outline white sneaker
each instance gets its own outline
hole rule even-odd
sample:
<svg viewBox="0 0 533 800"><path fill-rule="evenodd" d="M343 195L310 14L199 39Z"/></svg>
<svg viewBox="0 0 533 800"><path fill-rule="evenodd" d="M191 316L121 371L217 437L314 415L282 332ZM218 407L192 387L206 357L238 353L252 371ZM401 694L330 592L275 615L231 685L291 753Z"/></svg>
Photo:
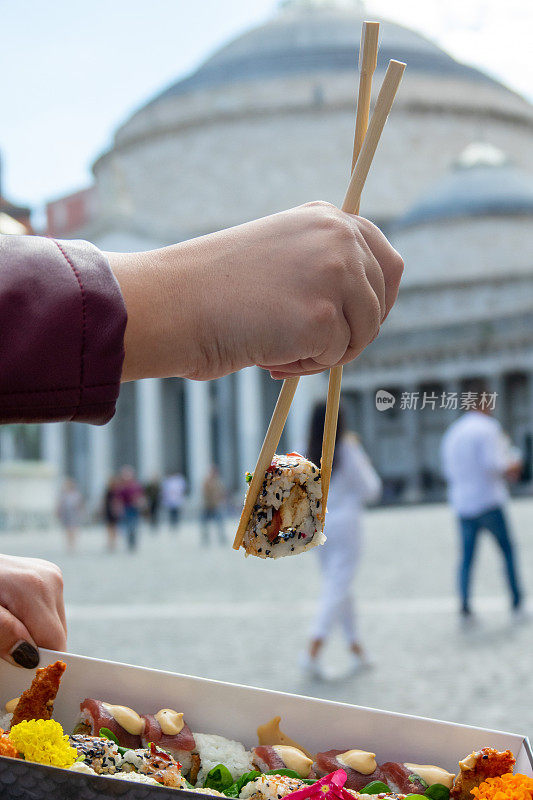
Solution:
<svg viewBox="0 0 533 800"><path fill-rule="evenodd" d="M305 651L299 654L299 665L302 672L309 678L320 680L324 677L321 665L318 657L312 658L308 651Z"/></svg>
<svg viewBox="0 0 533 800"><path fill-rule="evenodd" d="M512 609L511 614L511 619L514 624L522 624L530 622L532 618L531 614L525 604L521 604L517 607Z"/></svg>
<svg viewBox="0 0 533 800"><path fill-rule="evenodd" d="M347 672L348 675L354 675L358 673L371 668L374 666L372 662L365 653L360 654L350 653L350 659L349 666Z"/></svg>

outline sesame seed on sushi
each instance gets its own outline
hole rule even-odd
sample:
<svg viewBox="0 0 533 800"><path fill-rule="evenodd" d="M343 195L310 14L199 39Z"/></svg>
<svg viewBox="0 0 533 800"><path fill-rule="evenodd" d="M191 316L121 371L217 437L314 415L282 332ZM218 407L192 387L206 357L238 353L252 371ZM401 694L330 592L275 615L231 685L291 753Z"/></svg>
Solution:
<svg viewBox="0 0 533 800"><path fill-rule="evenodd" d="M254 555L263 558L276 558L297 554L324 543L322 507L322 493L319 468L298 453L290 453L286 455L275 455L270 466L266 472L262 487L253 509L244 534L243 545L247 555Z"/></svg>

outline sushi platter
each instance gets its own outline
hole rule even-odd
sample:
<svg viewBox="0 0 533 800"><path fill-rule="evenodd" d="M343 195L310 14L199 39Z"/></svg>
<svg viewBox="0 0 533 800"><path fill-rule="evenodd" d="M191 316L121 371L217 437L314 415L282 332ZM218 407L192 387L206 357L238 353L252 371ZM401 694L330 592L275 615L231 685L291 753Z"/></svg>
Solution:
<svg viewBox="0 0 533 800"><path fill-rule="evenodd" d="M466 754L487 748L512 753L516 759L515 772L533 778L533 757L529 741L523 736L320 700L84 657L42 650L41 666L53 665L60 659L66 666L54 704L53 717L69 735L74 731L80 719L80 706L86 698L101 698L101 705L119 704L135 710L155 724L152 716L157 709L176 709L196 736L199 752L203 746L204 771L218 759L204 750L210 740L224 737L232 745L239 745L234 754L220 756L228 761L233 775L244 768L238 764L243 752L250 753L258 745L258 728L275 715L281 717L281 726L291 741L302 746L301 760L305 764L305 752L328 758L328 753L361 753L347 748L364 748L365 756L374 755L384 769L387 763L433 765L452 774L458 771L458 761ZM176 792L192 800L199 792L187 788L173 788L114 780L105 775L78 772L0 755L0 797L5 800L87 799L118 796L128 799L177 797ZM19 696L27 689L33 674L0 660L1 712L8 700ZM165 744L159 731L161 749ZM291 778L279 778L290 784ZM359 797L357 791L347 796Z"/></svg>

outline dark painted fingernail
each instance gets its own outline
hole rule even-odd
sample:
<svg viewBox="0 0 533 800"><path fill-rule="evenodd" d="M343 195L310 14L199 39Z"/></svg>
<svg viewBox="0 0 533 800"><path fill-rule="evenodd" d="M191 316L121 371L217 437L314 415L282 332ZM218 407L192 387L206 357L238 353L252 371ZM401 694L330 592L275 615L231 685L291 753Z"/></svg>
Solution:
<svg viewBox="0 0 533 800"><path fill-rule="evenodd" d="M28 669L32 669L38 666L39 662L39 652L33 645L26 641L20 641L11 652L12 659L20 666Z"/></svg>

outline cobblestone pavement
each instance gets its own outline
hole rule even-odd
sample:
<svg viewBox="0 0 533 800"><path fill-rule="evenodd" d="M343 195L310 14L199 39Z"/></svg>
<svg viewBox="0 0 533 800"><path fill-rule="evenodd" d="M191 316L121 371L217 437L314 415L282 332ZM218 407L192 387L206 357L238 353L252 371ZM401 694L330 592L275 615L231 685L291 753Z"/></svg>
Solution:
<svg viewBox="0 0 533 800"><path fill-rule="evenodd" d="M475 606L480 618L479 626L468 632L460 630L456 612L455 582L456 536L453 519L444 505L369 511L366 526L366 544L356 589L362 636L375 663L374 668L350 678L341 677L347 661L341 637L334 636L325 657L331 680L311 681L298 674L298 654L304 647L319 585L316 559L313 554L274 562L246 559L227 546L200 547L198 526L185 522L176 533L144 531L137 553L106 553L104 531L96 528L82 532L76 553L67 555L60 532L0 534L0 551L47 558L60 564L64 572L69 622L69 646L73 652L209 677L523 733L533 734L533 623L511 624L499 558L490 539L483 540L475 577ZM524 584L530 587L533 576L533 500L520 500L511 507ZM228 538L235 528L227 522Z"/></svg>

